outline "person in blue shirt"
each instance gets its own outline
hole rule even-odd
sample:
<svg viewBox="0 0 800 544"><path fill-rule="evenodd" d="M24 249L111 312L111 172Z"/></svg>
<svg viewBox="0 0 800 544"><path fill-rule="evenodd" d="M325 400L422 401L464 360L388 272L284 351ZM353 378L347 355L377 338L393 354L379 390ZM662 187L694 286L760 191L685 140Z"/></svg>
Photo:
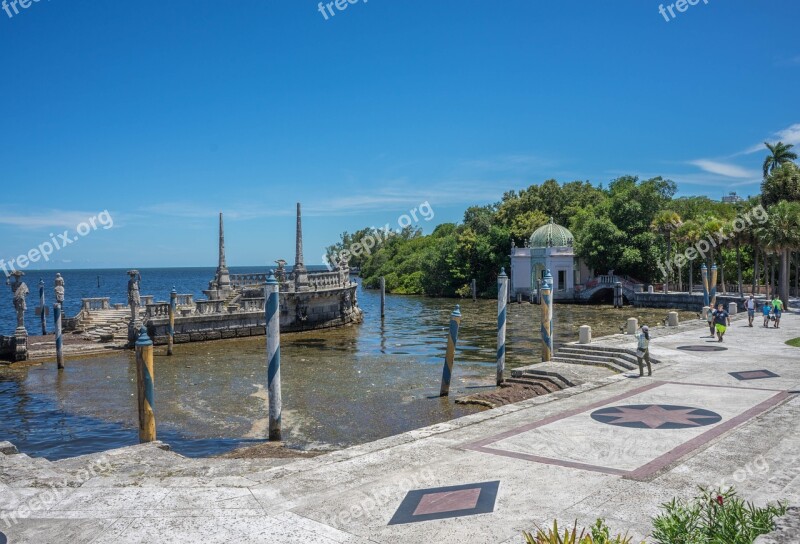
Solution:
<svg viewBox="0 0 800 544"><path fill-rule="evenodd" d="M764 317L763 326L765 327L769 327L771 308L771 303L768 299L762 306L763 319Z"/></svg>

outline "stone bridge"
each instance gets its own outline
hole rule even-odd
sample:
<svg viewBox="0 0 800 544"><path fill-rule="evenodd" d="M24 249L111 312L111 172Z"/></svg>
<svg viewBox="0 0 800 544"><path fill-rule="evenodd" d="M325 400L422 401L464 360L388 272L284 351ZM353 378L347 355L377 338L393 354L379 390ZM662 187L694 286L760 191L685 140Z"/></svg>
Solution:
<svg viewBox="0 0 800 544"><path fill-rule="evenodd" d="M626 303L631 304L635 302L637 293L643 292L644 288L644 284L634 279L627 276L609 275L601 275L591 280L580 290L575 293L576 298L581 301L590 302L601 300L608 297L613 297L614 287L617 282L622 283L623 295Z"/></svg>

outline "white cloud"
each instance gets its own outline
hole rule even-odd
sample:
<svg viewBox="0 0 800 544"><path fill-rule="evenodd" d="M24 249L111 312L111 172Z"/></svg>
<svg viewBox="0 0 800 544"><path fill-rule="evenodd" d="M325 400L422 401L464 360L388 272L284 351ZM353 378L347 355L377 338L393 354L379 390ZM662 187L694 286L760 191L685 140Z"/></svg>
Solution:
<svg viewBox="0 0 800 544"><path fill-rule="evenodd" d="M742 179L758 179L759 173L734 164L721 162L707 159L699 159L689 162L707 172L727 177Z"/></svg>
<svg viewBox="0 0 800 544"><path fill-rule="evenodd" d="M31 229L48 228L56 229L61 228L66 228L73 229L79 224L86 221L91 218L98 216L103 210L93 212L85 211L50 210L37 213L24 215L20 214L6 213L0 210L0 225L9 225L14 227Z"/></svg>
<svg viewBox="0 0 800 544"><path fill-rule="evenodd" d="M800 123L796 123L784 129L777 131L772 137L765 139L770 143L782 142L786 144L791 144L796 145L800 144ZM750 154L765 151L765 147L763 142L759 142L761 143L755 144L740 154Z"/></svg>

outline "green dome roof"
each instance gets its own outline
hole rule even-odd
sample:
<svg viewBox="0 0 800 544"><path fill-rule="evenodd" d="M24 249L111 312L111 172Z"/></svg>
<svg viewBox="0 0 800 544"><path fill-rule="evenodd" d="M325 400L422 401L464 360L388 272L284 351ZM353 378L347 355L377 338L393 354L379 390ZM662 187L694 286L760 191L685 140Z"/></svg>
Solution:
<svg viewBox="0 0 800 544"><path fill-rule="evenodd" d="M571 232L565 227L555 224L551 218L549 223L537 229L532 235L530 239L530 247L535 248L558 247L573 246L573 242L574 238Z"/></svg>

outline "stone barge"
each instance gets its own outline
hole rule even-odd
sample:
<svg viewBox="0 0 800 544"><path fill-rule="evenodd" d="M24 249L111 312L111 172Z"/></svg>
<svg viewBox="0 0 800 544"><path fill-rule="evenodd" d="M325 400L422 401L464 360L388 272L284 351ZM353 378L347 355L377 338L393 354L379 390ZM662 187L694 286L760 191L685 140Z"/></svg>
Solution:
<svg viewBox="0 0 800 544"><path fill-rule="evenodd" d="M219 225L219 262L215 276L205 291L208 300L193 301L190 295L180 295L175 314L175 343L182 343L261 335L265 335L265 284L269 274L230 274L226 265L223 216L220 212ZM360 323L363 319L363 311L358 307L356 282L351 280L347 263L343 260L334 271L308 272L304 266L303 253L301 206L297 203L295 264L289 272L285 267L285 261L279 259L274 274L280 285L280 332L296 332L337 327ZM170 302L151 303L144 304L143 323L157 345L167 344Z"/></svg>

